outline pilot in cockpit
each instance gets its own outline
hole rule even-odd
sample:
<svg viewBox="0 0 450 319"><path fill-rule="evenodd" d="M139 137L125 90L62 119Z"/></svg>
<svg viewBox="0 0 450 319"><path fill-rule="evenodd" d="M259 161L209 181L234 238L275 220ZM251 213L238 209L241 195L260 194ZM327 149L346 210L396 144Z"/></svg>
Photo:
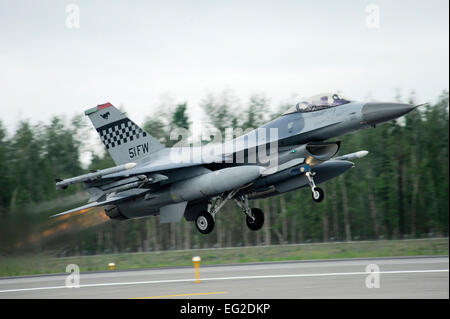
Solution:
<svg viewBox="0 0 450 319"><path fill-rule="evenodd" d="M296 112L302 113L318 111L321 110L349 103L351 101L341 97L337 94L326 94L322 93L322 94L317 95L298 103L293 107L288 110L282 114L288 114Z"/></svg>
<svg viewBox="0 0 450 319"><path fill-rule="evenodd" d="M322 96L320 99L320 105L323 106L328 106L329 104L328 100L328 96Z"/></svg>

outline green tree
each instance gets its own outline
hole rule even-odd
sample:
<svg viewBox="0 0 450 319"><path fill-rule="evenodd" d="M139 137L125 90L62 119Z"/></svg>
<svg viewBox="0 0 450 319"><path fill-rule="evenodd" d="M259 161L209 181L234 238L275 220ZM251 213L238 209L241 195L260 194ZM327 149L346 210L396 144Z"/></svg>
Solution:
<svg viewBox="0 0 450 319"><path fill-rule="evenodd" d="M10 162L11 156L9 152L10 147L9 142L6 137L6 131L3 125L2 121L0 121L0 215L4 211L6 211L6 207L8 206L11 195L12 184L10 172Z"/></svg>

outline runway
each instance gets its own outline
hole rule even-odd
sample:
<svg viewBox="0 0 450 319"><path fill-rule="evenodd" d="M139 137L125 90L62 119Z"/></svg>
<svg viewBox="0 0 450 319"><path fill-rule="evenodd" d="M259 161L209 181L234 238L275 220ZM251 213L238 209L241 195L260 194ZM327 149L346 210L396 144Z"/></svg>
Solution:
<svg viewBox="0 0 450 319"><path fill-rule="evenodd" d="M79 288L66 288L66 279L69 274L20 277L0 279L0 299L15 298L138 298L146 299L175 298L191 299L196 298L257 299L261 298L280 299L317 298L449 298L449 257L403 257L397 258L350 259L310 261L300 261L242 264L200 267L201 283L195 283L195 273L193 267L86 273L81 272L80 277Z"/></svg>

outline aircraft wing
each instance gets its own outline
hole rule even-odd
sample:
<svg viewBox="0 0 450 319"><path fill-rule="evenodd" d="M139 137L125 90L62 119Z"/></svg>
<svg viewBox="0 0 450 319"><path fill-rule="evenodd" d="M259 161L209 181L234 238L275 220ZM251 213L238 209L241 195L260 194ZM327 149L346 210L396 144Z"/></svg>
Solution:
<svg viewBox="0 0 450 319"><path fill-rule="evenodd" d="M94 207L103 206L110 204L113 204L132 197L137 195L135 192L131 194L126 192L122 193L120 193L113 196L103 201L97 202L98 201L92 202L87 204L67 211L50 216L50 218L52 218L72 213L80 211L86 209ZM145 191L147 190L142 190Z"/></svg>

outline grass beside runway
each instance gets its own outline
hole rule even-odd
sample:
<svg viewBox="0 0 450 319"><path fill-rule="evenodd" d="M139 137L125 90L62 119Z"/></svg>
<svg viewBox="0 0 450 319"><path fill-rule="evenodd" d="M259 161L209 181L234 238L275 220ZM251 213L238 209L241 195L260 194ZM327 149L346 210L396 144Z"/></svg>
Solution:
<svg viewBox="0 0 450 319"><path fill-rule="evenodd" d="M108 263L115 262L117 270L152 268L159 267L192 266L192 256L201 256L202 260L201 265L207 265L297 260L329 259L346 258L381 257L408 256L439 255L448 255L449 247L449 238L436 238L434 239L393 240L350 242L322 243L264 246L241 247L235 248L217 248L207 249L118 254L56 258L50 255L4 256L0 256L0 277L23 275L63 273L68 264L78 264L81 272L88 271L108 271Z"/></svg>

